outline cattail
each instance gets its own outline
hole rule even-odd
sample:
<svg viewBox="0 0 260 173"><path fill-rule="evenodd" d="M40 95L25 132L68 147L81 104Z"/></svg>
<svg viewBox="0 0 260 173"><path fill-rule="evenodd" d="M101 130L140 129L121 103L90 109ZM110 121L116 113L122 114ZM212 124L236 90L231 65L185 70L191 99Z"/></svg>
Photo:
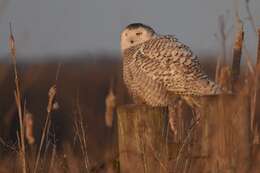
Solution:
<svg viewBox="0 0 260 173"><path fill-rule="evenodd" d="M15 90L14 92L16 105L18 110L19 123L20 129L20 133L18 137L18 141L20 141L19 145L19 149L20 157L22 165L22 172L25 173L27 172L26 163L25 149L24 132L23 117L22 104L20 88L19 82L17 69L16 62L16 54L15 41L12 29L12 25L10 22L9 44L9 49L11 56L13 66L14 70L15 82Z"/></svg>
<svg viewBox="0 0 260 173"><path fill-rule="evenodd" d="M31 113L27 110L26 110L24 115L24 119L25 133L25 137L27 140L27 141L30 145L34 144L35 140L33 130L34 120L33 122L33 117L32 113Z"/></svg>
<svg viewBox="0 0 260 173"><path fill-rule="evenodd" d="M51 112L53 108L54 100L56 93L56 85L53 85L49 90L48 94L49 98L48 101L47 112L50 113Z"/></svg>
<svg viewBox="0 0 260 173"><path fill-rule="evenodd" d="M16 52L15 41L12 29L12 25L10 22L9 25L10 29L9 27L10 31L9 40L9 49L12 56L13 63L14 62L16 62Z"/></svg>
<svg viewBox="0 0 260 173"><path fill-rule="evenodd" d="M53 104L53 110L58 110L59 108L59 104L56 100Z"/></svg>
<svg viewBox="0 0 260 173"><path fill-rule="evenodd" d="M50 118L51 113L53 109L53 105L56 94L56 85L54 85L50 87L48 94L48 99L47 114L43 130L40 142L40 145L37 153L35 165L33 172L34 173L38 172L37 171L39 162L42 149L43 144L45 139L48 134L51 121Z"/></svg>
<svg viewBox="0 0 260 173"><path fill-rule="evenodd" d="M113 119L113 115L116 104L116 98L113 91L112 86L111 84L111 87L110 87L108 95L106 97L106 101L105 99L106 105L105 120L106 126L111 127L112 127Z"/></svg>
<svg viewBox="0 0 260 173"><path fill-rule="evenodd" d="M235 37L235 41L233 49L233 56L232 73L232 81L233 89L236 82L237 81L238 81L240 73L240 66L242 50L243 43L244 37L243 25L241 21L239 21L237 25L237 29Z"/></svg>
<svg viewBox="0 0 260 173"><path fill-rule="evenodd" d="M258 30L258 40L257 53L257 64L260 65L260 27Z"/></svg>

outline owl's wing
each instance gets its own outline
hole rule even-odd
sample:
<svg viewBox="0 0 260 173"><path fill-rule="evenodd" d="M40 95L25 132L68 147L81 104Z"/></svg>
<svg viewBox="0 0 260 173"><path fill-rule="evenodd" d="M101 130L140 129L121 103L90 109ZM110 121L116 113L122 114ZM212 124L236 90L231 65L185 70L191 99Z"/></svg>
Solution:
<svg viewBox="0 0 260 173"><path fill-rule="evenodd" d="M193 54L189 47L178 41L175 37L171 36L162 36L158 38L152 39L144 43L134 55L135 59L134 64L139 70L150 77L154 80L161 82L165 86L167 90L177 94L192 95L213 95L221 93L221 90L219 86L208 78L208 77L203 71L197 56Z"/></svg>

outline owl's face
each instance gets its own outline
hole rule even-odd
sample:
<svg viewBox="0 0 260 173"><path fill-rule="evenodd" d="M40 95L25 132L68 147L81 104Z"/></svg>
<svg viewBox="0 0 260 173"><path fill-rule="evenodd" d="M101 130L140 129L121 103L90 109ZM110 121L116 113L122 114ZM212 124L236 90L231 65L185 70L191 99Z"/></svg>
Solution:
<svg viewBox="0 0 260 173"><path fill-rule="evenodd" d="M122 51L126 49L136 45L142 43L151 39L156 35L153 29L150 27L143 24L137 23L136 23L128 25L122 32L121 35L121 49Z"/></svg>

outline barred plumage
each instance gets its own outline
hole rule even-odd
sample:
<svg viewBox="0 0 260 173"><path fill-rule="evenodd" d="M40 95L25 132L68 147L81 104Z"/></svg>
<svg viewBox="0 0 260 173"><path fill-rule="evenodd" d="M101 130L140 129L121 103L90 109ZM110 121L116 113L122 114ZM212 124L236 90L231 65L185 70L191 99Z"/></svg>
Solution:
<svg viewBox="0 0 260 173"><path fill-rule="evenodd" d="M178 41L176 37L169 35L163 36L156 34L152 28L142 24L131 24L121 33L121 47L123 58L123 76L127 87L134 97L137 97L147 104L153 106L166 106L172 103L174 99L180 97L184 99L188 102L194 102L192 98L208 95L216 95L221 93L221 89L215 82L211 81L203 71L197 56L193 54L189 47ZM188 103L191 105L196 103Z"/></svg>

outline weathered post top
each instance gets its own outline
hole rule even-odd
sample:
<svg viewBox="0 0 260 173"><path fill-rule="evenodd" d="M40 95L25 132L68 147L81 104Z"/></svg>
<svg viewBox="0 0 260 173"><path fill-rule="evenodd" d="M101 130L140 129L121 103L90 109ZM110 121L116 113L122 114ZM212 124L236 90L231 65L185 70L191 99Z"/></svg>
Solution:
<svg viewBox="0 0 260 173"><path fill-rule="evenodd" d="M153 108L148 106L142 105L128 105L119 107L117 111L118 115L118 128L119 148L120 168L121 172L126 173L150 173L167 172L166 156L165 152L167 147L165 143L165 118L166 118L165 114L166 110L162 108Z"/></svg>

